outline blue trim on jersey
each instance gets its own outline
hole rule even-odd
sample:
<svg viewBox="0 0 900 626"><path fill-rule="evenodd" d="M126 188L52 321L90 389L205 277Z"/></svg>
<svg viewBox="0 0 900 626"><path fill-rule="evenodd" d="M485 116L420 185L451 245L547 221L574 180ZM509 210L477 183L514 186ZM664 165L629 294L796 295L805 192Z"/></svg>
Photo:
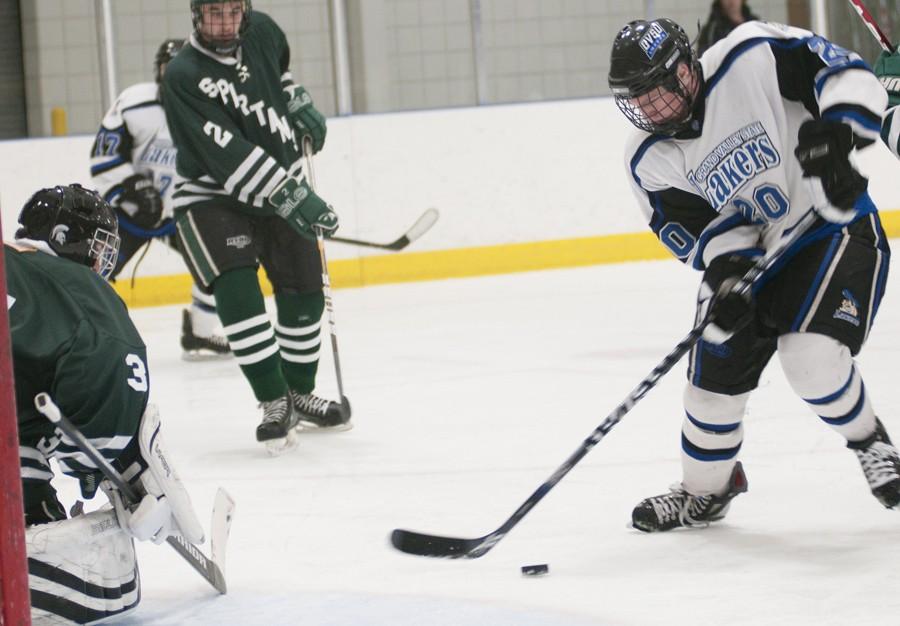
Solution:
<svg viewBox="0 0 900 626"><path fill-rule="evenodd" d="M858 401L850 412L842 416L833 418L831 417L819 416L822 420L828 424L837 426L847 424L858 416L864 406L866 396L864 383L861 383L860 395Z"/></svg>
<svg viewBox="0 0 900 626"><path fill-rule="evenodd" d="M96 165L91 168L91 175L95 176L110 170L124 163L125 159L121 156L101 164Z"/></svg>
<svg viewBox="0 0 900 626"><path fill-rule="evenodd" d="M707 82L703 97L707 97L718 82L722 79L736 59L745 52L760 44L766 43L787 49L799 47L807 44L807 39L791 39L787 40L765 37L751 38L739 44L729 52L712 77Z"/></svg>
<svg viewBox="0 0 900 626"><path fill-rule="evenodd" d="M842 122L846 120L854 121L862 127L875 133L879 133L881 129L881 119L873 116L865 116L857 110L845 109L838 107L833 107L821 115L822 119Z"/></svg>
<svg viewBox="0 0 900 626"><path fill-rule="evenodd" d="M821 287L822 281L827 270L834 258L837 248L843 237L835 235L832 239L831 243L809 288L802 304L791 326L791 331L796 332L809 312L816 294Z"/></svg>
<svg viewBox="0 0 900 626"><path fill-rule="evenodd" d="M699 339L695 345L695 353L696 355L693 361L693 365L694 375L691 380L691 384L696 387L700 387L701 380L702 360L702 356L704 349L704 339Z"/></svg>
<svg viewBox="0 0 900 626"><path fill-rule="evenodd" d="M817 97L820 95L826 81L833 76L846 70L851 69L862 69L871 72L871 68L861 59L857 59L846 64L834 67L827 67L820 71L818 75L820 77L815 80L815 89Z"/></svg>
<svg viewBox="0 0 900 626"><path fill-rule="evenodd" d="M694 249L695 253L693 264L694 269L701 270L706 266L703 262L703 253L710 240L742 225L746 225L745 221L741 215L736 214L727 218L714 227L705 229L700 236Z"/></svg>
<svg viewBox="0 0 900 626"><path fill-rule="evenodd" d="M731 448L717 449L712 450L699 447L688 440L689 439L682 433L682 451L690 457L700 461L708 462L729 460L735 458L741 449L741 444Z"/></svg>
<svg viewBox="0 0 900 626"><path fill-rule="evenodd" d="M120 229L134 236L145 239L174 235L176 228L174 220L169 220L163 223L163 225L155 229L144 229L134 224L120 214L118 216L118 222Z"/></svg>
<svg viewBox="0 0 900 626"><path fill-rule="evenodd" d="M824 397L813 399L808 399L804 398L804 401L812 405L819 405L830 404L845 394L852 382L856 373L855 366L852 366L850 374L847 380L841 388L835 392Z"/></svg>
<svg viewBox="0 0 900 626"><path fill-rule="evenodd" d="M738 429L741 424L740 422L728 424L712 424L699 421L686 411L686 415L689 421L695 426L700 429L719 433L725 433L732 432Z"/></svg>

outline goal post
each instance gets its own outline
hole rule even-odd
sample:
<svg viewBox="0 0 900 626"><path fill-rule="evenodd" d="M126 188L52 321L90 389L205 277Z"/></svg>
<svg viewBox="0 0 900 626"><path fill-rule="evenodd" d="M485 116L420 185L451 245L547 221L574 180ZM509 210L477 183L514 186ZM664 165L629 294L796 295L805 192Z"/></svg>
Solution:
<svg viewBox="0 0 900 626"><path fill-rule="evenodd" d="M0 626L30 626L30 605L24 527L24 519L16 412L15 407L14 384L8 310L9 302L6 284L5 255L0 252L0 292L7 301L7 306L0 307Z"/></svg>

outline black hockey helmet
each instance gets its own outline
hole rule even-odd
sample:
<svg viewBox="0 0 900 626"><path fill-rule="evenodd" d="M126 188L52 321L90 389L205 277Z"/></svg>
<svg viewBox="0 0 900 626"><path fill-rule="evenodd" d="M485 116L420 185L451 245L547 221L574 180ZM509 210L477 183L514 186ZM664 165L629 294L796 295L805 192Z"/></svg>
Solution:
<svg viewBox="0 0 900 626"><path fill-rule="evenodd" d="M207 49L217 54L224 55L230 55L237 49L241 42L241 38L249 25L249 17L252 10L251 0L190 0L190 7L196 40ZM228 38L215 38L211 39L201 34L203 23L203 5L224 5L219 7L223 12L223 20L229 20L234 18L224 14L226 9L239 4L241 11L241 24L235 36Z"/></svg>
<svg viewBox="0 0 900 626"><path fill-rule="evenodd" d="M106 279L114 269L118 255L119 245L117 218L112 207L96 193L77 184L40 189L26 202L19 216L20 227L16 233L16 238L45 242L53 252L59 256L89 267Z"/></svg>
<svg viewBox="0 0 900 626"><path fill-rule="evenodd" d="M624 26L614 40L611 53L608 83L618 107L635 126L648 132L674 135L690 123L695 94L686 92L677 75L677 68L682 63L686 63L696 75L700 76L699 63L684 28L666 17L650 21L636 19ZM645 96L652 107L652 92L658 88L662 88L677 95L683 102L683 111L669 107L667 119L655 122L637 102L639 97Z"/></svg>
<svg viewBox="0 0 900 626"><path fill-rule="evenodd" d="M160 46L157 51L154 62L154 72L155 80L157 84L161 83L165 65L171 61L183 47L185 43L185 39L166 39Z"/></svg>

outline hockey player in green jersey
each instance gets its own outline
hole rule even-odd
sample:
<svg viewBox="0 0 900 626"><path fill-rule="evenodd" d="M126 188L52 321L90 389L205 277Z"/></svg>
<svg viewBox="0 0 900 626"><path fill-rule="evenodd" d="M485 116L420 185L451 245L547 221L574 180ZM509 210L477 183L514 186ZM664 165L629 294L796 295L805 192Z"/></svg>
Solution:
<svg viewBox="0 0 900 626"><path fill-rule="evenodd" d="M349 428L349 403L328 401L313 394L320 343L320 324L324 306L320 260L313 238L315 228L329 235L339 226L336 214L298 175L304 139L311 140L314 152L323 148L327 126L305 89L294 84L289 70L290 52L284 33L268 15L252 10L249 0L218 2L191 0L194 31L187 46L171 61L164 76L165 106L170 132L178 150L174 202L177 231L194 278L213 289L220 318L234 355L264 412L255 436L275 454L295 445L297 427ZM273 330L256 273L261 262L273 286L278 319Z"/></svg>
<svg viewBox="0 0 900 626"><path fill-rule="evenodd" d="M113 209L96 194L75 184L40 190L23 206L15 242L4 246L24 503L32 614L39 623L90 623L133 610L140 600L140 586L132 539L163 541L175 532L196 543L202 540L203 533L186 492L159 442L159 417L153 405L148 403L150 385L145 346L129 317L125 305L105 279L114 268L118 251L117 223ZM117 490L105 482L91 459L36 410L33 398L45 391L91 443L128 479L142 499L127 509ZM51 458L56 460L61 471L80 480L82 496L90 500L101 487L113 505L68 519L52 484ZM152 456L148 441L155 436Z"/></svg>

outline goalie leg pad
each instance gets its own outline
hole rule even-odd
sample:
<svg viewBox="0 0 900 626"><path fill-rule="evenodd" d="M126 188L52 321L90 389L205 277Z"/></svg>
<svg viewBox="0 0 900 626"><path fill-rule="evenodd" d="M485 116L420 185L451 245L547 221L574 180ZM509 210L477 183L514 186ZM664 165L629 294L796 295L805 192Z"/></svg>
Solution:
<svg viewBox="0 0 900 626"><path fill-rule="evenodd" d="M66 520L33 526L26 529L26 541L33 624L95 624L120 617L135 610L140 601L140 580L132 539L119 527L115 513L111 508L104 509Z"/></svg>

